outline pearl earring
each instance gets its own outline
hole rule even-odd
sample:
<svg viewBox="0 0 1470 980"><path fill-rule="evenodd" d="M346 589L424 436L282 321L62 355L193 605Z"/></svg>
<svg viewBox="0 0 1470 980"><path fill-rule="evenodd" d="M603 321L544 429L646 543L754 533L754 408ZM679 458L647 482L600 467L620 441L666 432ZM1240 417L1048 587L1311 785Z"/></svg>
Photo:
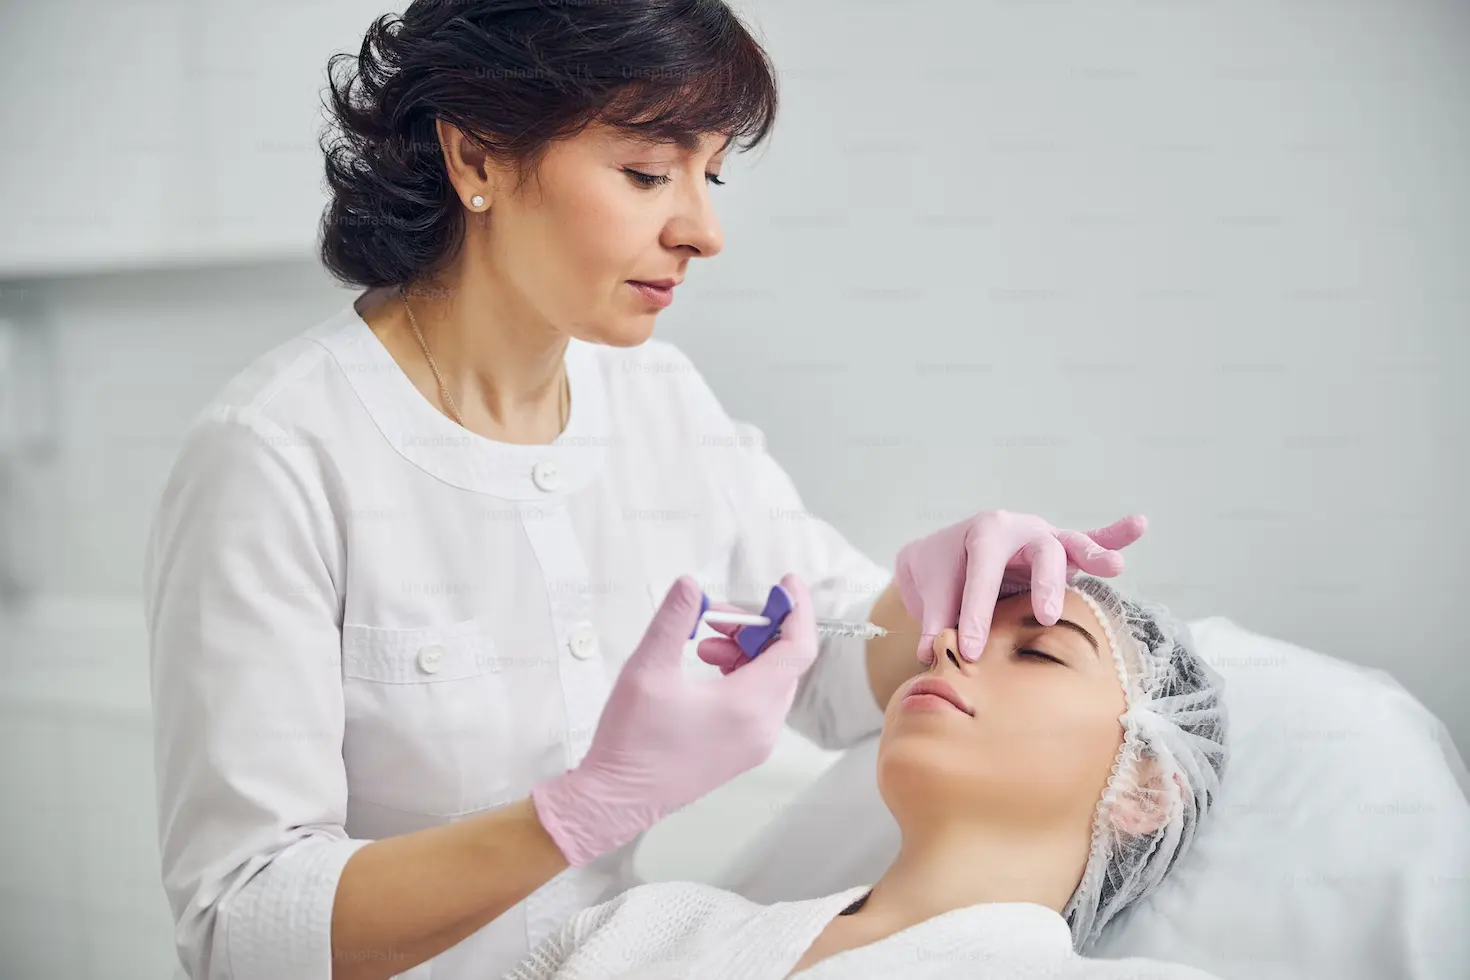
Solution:
<svg viewBox="0 0 1470 980"><path fill-rule="evenodd" d="M483 196L476 194L471 199L471 206L478 209L484 206L484 200Z"/></svg>

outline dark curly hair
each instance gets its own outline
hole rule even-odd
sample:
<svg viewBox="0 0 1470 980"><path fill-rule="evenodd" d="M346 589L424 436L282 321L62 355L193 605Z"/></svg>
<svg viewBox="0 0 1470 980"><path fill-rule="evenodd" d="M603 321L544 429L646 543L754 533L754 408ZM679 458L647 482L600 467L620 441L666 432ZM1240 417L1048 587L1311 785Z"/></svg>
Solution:
<svg viewBox="0 0 1470 980"><path fill-rule="evenodd" d="M777 109L776 73L766 53L723 0L415 0L402 15L386 14L369 26L358 54L336 53L328 62L330 126L320 142L331 200L322 217L319 254L328 271L342 283L360 286L402 285L433 272L456 253L464 233L464 210L450 183L435 125L436 118L457 126L494 158L514 167L523 183L552 141L574 136L595 121L692 149L704 135L726 136L732 149L749 150L766 139ZM344 61L356 64L339 79L336 68Z"/></svg>

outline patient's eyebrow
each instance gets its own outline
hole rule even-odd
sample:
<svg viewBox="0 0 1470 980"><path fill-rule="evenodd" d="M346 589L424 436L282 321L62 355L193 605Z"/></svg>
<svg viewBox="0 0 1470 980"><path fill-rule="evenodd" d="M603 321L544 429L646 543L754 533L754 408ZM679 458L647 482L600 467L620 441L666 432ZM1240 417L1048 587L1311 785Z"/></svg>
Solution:
<svg viewBox="0 0 1470 980"><path fill-rule="evenodd" d="M1077 623L1062 618L1053 625L1070 629L1078 633L1087 639L1096 654L1100 654L1100 649L1098 643L1091 633ZM1021 625L1029 627L1044 627L1033 615L1027 615L1021 619Z"/></svg>

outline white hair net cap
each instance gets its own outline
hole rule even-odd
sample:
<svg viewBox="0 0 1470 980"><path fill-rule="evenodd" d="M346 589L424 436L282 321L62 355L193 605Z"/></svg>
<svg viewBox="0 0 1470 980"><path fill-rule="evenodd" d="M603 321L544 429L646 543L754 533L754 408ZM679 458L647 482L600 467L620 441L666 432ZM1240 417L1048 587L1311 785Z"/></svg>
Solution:
<svg viewBox="0 0 1470 980"><path fill-rule="evenodd" d="M1126 709L1120 720L1125 730L1117 759L1094 816L1091 851L1081 880L1063 912L1079 952L1093 944L1114 916L1152 891L1189 847L1200 824L1216 801L1228 754L1226 744L1227 722L1222 678L1197 655L1187 624L1161 607L1128 599L1100 579L1078 575L1068 586L1090 605L1106 634L1125 696Z"/></svg>

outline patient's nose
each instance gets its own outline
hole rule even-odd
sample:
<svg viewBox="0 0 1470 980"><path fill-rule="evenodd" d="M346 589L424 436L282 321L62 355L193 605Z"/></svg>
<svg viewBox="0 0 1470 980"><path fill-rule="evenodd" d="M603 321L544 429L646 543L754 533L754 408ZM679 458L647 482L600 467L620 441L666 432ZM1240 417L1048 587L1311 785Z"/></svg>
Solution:
<svg viewBox="0 0 1470 980"><path fill-rule="evenodd" d="M948 628L936 634L932 642L932 648L934 656L931 666L937 666L943 659L957 667L961 667L957 630L953 628Z"/></svg>

